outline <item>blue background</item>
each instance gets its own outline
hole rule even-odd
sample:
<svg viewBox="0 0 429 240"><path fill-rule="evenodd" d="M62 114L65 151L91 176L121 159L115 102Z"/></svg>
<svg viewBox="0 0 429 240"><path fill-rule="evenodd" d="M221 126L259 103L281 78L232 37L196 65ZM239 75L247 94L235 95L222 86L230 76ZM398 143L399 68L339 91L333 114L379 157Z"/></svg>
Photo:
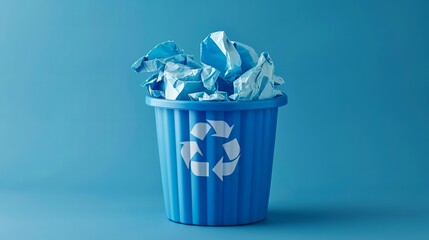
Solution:
<svg viewBox="0 0 429 240"><path fill-rule="evenodd" d="M180 1L18 1L0 0L0 239L212 239L259 239L267 237L271 239L378 239L385 238L428 239L429 205L429 57L428 4L424 1ZM275 62L277 74L285 78L289 104L280 109L269 215L267 220L255 225L221 228L187 226L169 222L164 215L153 109L144 104L145 90L139 87L142 77L130 71L130 65L157 43L167 40L174 40L189 53L199 56L199 43L209 32L225 30L230 38L253 46L259 52L268 51Z"/></svg>

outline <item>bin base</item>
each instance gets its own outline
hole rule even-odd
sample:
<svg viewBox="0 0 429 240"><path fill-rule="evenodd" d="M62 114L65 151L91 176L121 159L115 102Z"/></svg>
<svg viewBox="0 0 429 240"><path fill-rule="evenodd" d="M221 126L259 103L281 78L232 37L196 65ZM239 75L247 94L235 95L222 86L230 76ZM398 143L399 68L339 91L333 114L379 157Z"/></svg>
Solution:
<svg viewBox="0 0 429 240"><path fill-rule="evenodd" d="M234 224L200 224L188 223L172 220L174 219L166 218L170 221L179 224L194 226L211 227L227 227L240 226L256 224L260 222L262 222L266 220L266 217L264 217L264 218L247 222Z"/></svg>

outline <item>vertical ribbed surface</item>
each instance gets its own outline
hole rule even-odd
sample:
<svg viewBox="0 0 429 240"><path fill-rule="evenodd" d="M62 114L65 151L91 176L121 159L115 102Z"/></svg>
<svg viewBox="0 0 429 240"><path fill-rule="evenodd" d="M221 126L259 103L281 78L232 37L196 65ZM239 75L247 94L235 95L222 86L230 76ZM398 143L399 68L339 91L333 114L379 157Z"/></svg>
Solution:
<svg viewBox="0 0 429 240"><path fill-rule="evenodd" d="M167 148L165 142L167 139L163 137L164 135L164 127L166 124L166 119L164 119L164 115L163 114L165 110L166 109L160 108L155 108L156 124L158 144L160 163L162 182L164 201L167 218L171 218L170 203L169 194L168 177L166 163L167 162L165 153Z"/></svg>
<svg viewBox="0 0 429 240"><path fill-rule="evenodd" d="M207 179L207 225L222 225L223 219L222 220L223 210L223 184L216 175L212 172L210 172L211 177L210 175ZM205 161L209 162L210 170L219 162L220 156L219 151L223 151L222 146L224 142L224 138L215 137L211 137L211 133L209 133L205 141L206 142ZM206 120L224 120L224 112L220 111L221 112L206 112Z"/></svg>
<svg viewBox="0 0 429 240"><path fill-rule="evenodd" d="M245 224L262 220L266 218L270 187L277 116L277 108L240 111L197 111L177 110L162 108L155 108L162 182L166 213L167 217L174 221L187 224L206 225L232 225ZM240 145L240 157L234 172L230 175L224 176L222 180L215 174L213 168L224 155L224 163L231 160L226 158L222 145L235 137ZM199 162L209 162L209 176L196 176L186 164L181 155L181 150L185 141L196 141L203 155L198 153L193 156L192 161ZM190 133L196 123L207 123L209 120L224 121L233 127L229 138L213 137L214 129L209 127L209 131L205 139L201 140Z"/></svg>
<svg viewBox="0 0 429 240"><path fill-rule="evenodd" d="M190 172L191 176L191 187L190 185L192 196L192 224L207 225L207 178L203 177L199 177ZM189 130L197 123L206 121L205 112L197 111L189 111ZM197 162L201 162L205 161L201 155L197 154L192 159ZM188 132L188 139L184 139L184 141L188 140L197 141L199 140L195 137ZM199 146L201 151L204 152L206 151L205 145L200 144ZM171 220L176 221L176 218Z"/></svg>
<svg viewBox="0 0 429 240"><path fill-rule="evenodd" d="M259 124L255 122L256 118L256 111L241 111L241 118L240 125L241 127L240 132L241 140L240 144L241 148L241 158L239 164L238 191L238 202L237 209L238 213L237 224L244 224L250 222L250 207L252 199L251 197L252 187L256 179L252 178L252 170L254 159L254 142L256 141L255 128ZM262 147L264 143L261 142L260 144Z"/></svg>
<svg viewBox="0 0 429 240"><path fill-rule="evenodd" d="M236 168L234 174L224 178L223 181L223 203L224 201L222 216L223 220L222 225L234 225L238 224L238 207L239 187L240 165L243 158L243 150L241 150L241 156ZM234 125L233 130L237 133L236 137L240 145L241 149L243 148L242 140L241 127L240 121L241 121L241 111L235 111L233 112L228 112L225 115L225 121Z"/></svg>
<svg viewBox="0 0 429 240"><path fill-rule="evenodd" d="M192 194L190 186L191 186L191 174L189 170L183 162L180 152L182 146L181 141L189 137L189 116L188 111L178 110L174 110L175 140L176 155L177 177L178 200L179 210L179 221L183 223L192 224ZM174 159L171 160L174 161Z"/></svg>

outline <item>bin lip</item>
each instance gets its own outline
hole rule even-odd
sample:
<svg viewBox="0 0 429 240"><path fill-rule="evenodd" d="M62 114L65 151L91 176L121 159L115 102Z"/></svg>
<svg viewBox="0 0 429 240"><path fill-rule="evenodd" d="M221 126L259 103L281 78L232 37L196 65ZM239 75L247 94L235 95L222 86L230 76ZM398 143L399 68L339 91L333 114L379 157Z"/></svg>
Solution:
<svg viewBox="0 0 429 240"><path fill-rule="evenodd" d="M205 101L171 100L159 98L154 98L150 96L146 96L146 104L153 107L165 108L174 109L185 110L208 111L225 111L248 110L257 109L276 108L288 104L288 99L286 94L272 99L261 100L243 101Z"/></svg>

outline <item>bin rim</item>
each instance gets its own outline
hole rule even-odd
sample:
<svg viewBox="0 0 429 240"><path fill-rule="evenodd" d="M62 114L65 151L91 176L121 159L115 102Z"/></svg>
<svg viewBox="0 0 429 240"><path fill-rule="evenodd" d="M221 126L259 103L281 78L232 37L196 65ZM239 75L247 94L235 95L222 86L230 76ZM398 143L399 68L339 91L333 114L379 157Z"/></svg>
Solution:
<svg viewBox="0 0 429 240"><path fill-rule="evenodd" d="M286 94L270 99L263 100L241 101L201 101L179 100L171 100L159 98L155 98L150 96L146 96L146 104L153 107L154 107L183 110L210 111L232 111L260 109L275 108L288 104L288 98Z"/></svg>

